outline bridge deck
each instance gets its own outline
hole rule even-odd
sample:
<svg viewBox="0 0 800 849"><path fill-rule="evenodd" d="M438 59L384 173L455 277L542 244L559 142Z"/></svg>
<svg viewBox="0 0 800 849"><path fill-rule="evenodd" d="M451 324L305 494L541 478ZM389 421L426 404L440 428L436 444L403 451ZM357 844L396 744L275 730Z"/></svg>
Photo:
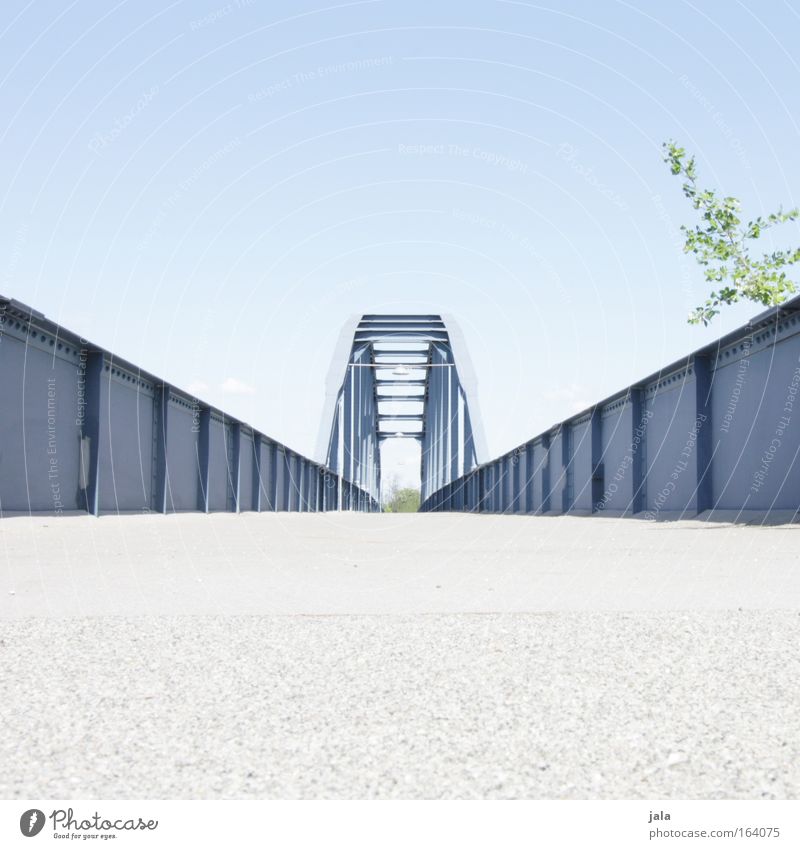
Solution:
<svg viewBox="0 0 800 849"><path fill-rule="evenodd" d="M800 608L800 571L797 567L798 524L766 528L696 520L658 523L631 519L450 514L273 514L197 514L107 517L72 516L5 519L0 526L2 573L7 590L0 593L0 617L177 614L303 614L533 612L581 610L716 610Z"/></svg>
<svg viewBox="0 0 800 849"><path fill-rule="evenodd" d="M0 797L5 798L410 798L797 798L800 794L800 614L800 571L796 567L797 526L765 528L695 522L654 524L631 520L453 515L187 515L178 516L11 518L0 524L0 655L0 724L11 732L0 737Z"/></svg>

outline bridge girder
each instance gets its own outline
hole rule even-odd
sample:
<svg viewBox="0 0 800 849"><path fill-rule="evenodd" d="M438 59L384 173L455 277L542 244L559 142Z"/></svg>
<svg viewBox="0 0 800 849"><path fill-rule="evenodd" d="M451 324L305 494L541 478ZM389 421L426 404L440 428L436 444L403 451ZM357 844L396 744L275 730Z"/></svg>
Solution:
<svg viewBox="0 0 800 849"><path fill-rule="evenodd" d="M319 454L345 479L365 489L376 500L380 498L381 474L381 444L392 438L411 438L421 443L421 499L477 466L483 447L482 432L478 418L474 376L459 333L452 319L437 315L368 315L349 321L342 332L328 382L326 412L323 418ZM417 405L413 412L407 408L410 403ZM339 363L346 357L343 370ZM381 391L390 387L390 395Z"/></svg>

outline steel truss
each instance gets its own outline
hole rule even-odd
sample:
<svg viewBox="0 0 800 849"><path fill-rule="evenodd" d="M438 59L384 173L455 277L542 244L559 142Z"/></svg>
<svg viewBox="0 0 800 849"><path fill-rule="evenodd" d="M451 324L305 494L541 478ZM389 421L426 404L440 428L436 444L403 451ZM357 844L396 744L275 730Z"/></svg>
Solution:
<svg viewBox="0 0 800 849"><path fill-rule="evenodd" d="M484 454L472 370L458 330L451 318L435 315L367 314L348 323L342 332L328 384L327 409L323 419L319 454L326 466L378 502L381 484L381 444L390 439L413 439L421 444L421 495L422 499L475 468ZM362 509L358 504L348 505L343 499L343 509Z"/></svg>

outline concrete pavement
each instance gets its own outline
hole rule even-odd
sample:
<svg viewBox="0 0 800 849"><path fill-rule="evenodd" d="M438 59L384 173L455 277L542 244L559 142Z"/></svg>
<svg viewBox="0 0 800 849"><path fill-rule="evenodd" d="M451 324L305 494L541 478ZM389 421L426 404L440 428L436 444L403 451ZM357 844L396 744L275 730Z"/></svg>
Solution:
<svg viewBox="0 0 800 849"><path fill-rule="evenodd" d="M766 528L603 519L468 516L273 515L191 516L21 518L0 522L0 795L8 798L797 798L800 792L800 583L795 552L796 526Z"/></svg>

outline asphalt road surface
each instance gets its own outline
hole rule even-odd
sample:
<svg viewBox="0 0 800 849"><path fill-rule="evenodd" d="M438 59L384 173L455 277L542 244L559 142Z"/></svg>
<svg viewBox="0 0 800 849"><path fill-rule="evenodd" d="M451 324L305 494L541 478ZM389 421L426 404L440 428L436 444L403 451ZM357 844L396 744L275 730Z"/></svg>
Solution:
<svg viewBox="0 0 800 849"><path fill-rule="evenodd" d="M689 522L656 524L630 520L478 516L218 515L12 518L0 523L0 798L797 798L800 794L800 526L765 527Z"/></svg>

